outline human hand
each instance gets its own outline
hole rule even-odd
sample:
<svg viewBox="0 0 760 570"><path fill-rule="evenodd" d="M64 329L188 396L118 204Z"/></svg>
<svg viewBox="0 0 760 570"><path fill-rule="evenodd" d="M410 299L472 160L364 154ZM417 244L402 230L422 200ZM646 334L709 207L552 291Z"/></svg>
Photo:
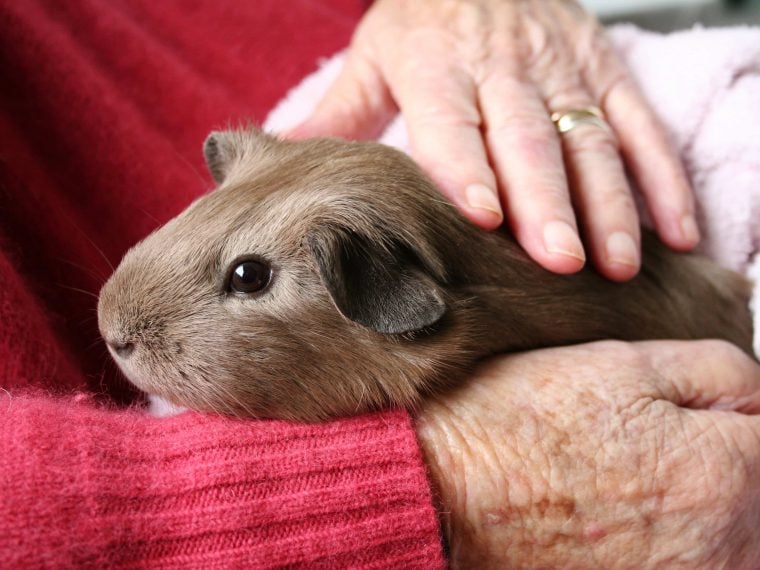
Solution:
<svg viewBox="0 0 760 570"><path fill-rule="evenodd" d="M400 108L406 122L413 155L441 189L470 220L488 230L500 226L505 213L510 228L530 256L547 269L564 274L579 271L586 255L578 234L575 209L594 264L602 274L617 281L634 277L640 265L639 223L622 158L644 196L660 238L673 249L690 250L699 240L692 195L685 174L664 130L637 89L596 19L572 0L377 0L357 29L342 73L309 119L290 134L297 137L333 135L354 139L375 138ZM584 123L560 137L550 119L551 113L593 106L602 108L612 131Z"/></svg>
<svg viewBox="0 0 760 570"><path fill-rule="evenodd" d="M734 346L719 341L658 341L632 344L605 342L500 357L483 366L460 390L427 402L417 420L417 431L439 497L454 568L759 568L760 558L760 415L760 383L760 367Z"/></svg>

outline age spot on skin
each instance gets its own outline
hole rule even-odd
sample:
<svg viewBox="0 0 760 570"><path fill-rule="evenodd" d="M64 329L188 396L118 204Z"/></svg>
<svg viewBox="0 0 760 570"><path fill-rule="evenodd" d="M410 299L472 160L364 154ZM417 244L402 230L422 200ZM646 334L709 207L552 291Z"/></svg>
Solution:
<svg viewBox="0 0 760 570"><path fill-rule="evenodd" d="M484 523L489 526L501 525L505 521L506 517L503 512L499 511L493 511L485 513L484 518Z"/></svg>
<svg viewBox="0 0 760 570"><path fill-rule="evenodd" d="M592 524L584 528L583 533L583 538L590 542L595 542L604 538L608 534L606 529L600 525Z"/></svg>
<svg viewBox="0 0 760 570"><path fill-rule="evenodd" d="M573 517L576 511L576 505L575 501L569 498L564 498L553 501L548 499L543 499L534 506L542 517L560 517L566 519Z"/></svg>

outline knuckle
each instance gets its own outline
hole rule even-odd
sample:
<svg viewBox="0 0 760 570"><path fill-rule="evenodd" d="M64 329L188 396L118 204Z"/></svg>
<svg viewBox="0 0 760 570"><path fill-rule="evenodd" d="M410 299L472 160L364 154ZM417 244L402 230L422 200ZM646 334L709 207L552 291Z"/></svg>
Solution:
<svg viewBox="0 0 760 570"><path fill-rule="evenodd" d="M544 210L552 214L559 219L566 220L570 223L573 219L570 198L565 187L548 179L545 183L535 189L530 195L532 203L536 210Z"/></svg>
<svg viewBox="0 0 760 570"><path fill-rule="evenodd" d="M525 14L522 24L521 36L525 39L522 54L525 64L531 75L544 75L561 63L565 63L566 56L555 48L555 40L545 23L529 14Z"/></svg>
<svg viewBox="0 0 760 570"><path fill-rule="evenodd" d="M633 226L636 224L638 217L637 211L631 194L627 187L625 189L613 187L611 188L602 188L590 198L595 208L603 212L607 213L606 217L614 219L617 221L627 220L629 222L622 225L629 226Z"/></svg>
<svg viewBox="0 0 760 570"><path fill-rule="evenodd" d="M615 66L615 67L604 72L599 71L596 74L599 79L600 85L598 97L600 104L602 108L606 107L613 93L633 88L634 86L632 79L624 68Z"/></svg>
<svg viewBox="0 0 760 570"><path fill-rule="evenodd" d="M412 72L422 72L430 66L430 56L440 55L451 51L455 46L455 39L444 30L429 26L421 26L410 30L403 36L397 39L398 43L398 52L410 54L408 58L395 62Z"/></svg>
<svg viewBox="0 0 760 570"><path fill-rule="evenodd" d="M704 351L709 353L714 360L728 365L739 366L746 364L748 357L742 350L735 345L725 340L713 339L703 340Z"/></svg>
<svg viewBox="0 0 760 570"><path fill-rule="evenodd" d="M459 162L453 167L451 161L441 160L441 153L430 154L423 151L416 151L413 156L423 170L429 173L440 189L445 190L449 188L461 189L455 193L463 192L463 188L474 180L478 180L491 187L496 187L494 175L487 163L477 161Z"/></svg>
<svg viewBox="0 0 760 570"><path fill-rule="evenodd" d="M529 144L534 143L543 144L556 139L556 133L551 123L548 121L546 116L542 116L532 113L523 114L518 112L509 112L504 114L494 121L488 127L488 134L493 137L513 139L521 143Z"/></svg>
<svg viewBox="0 0 760 570"><path fill-rule="evenodd" d="M594 22L582 28L579 33L575 45L575 56L578 62L582 62L582 69L603 103L604 95L613 89L618 84L627 83L630 79L626 68L620 60L617 50L603 27Z"/></svg>
<svg viewBox="0 0 760 570"><path fill-rule="evenodd" d="M469 106L464 104L453 104L451 102L437 105L433 104L427 106L417 112L410 119L411 127L417 126L419 128L430 127L434 129L439 129L444 127L480 129L482 122L480 114Z"/></svg>
<svg viewBox="0 0 760 570"><path fill-rule="evenodd" d="M477 38L483 36L484 32L489 28L489 13L486 7L477 2L445 0L448 2L448 17L460 36L470 38Z"/></svg>
<svg viewBox="0 0 760 570"><path fill-rule="evenodd" d="M649 367L649 361L646 354L640 347L633 343L617 340L605 340L595 343L600 350L606 351L607 355L614 358L620 364L634 368Z"/></svg>
<svg viewBox="0 0 760 570"><path fill-rule="evenodd" d="M576 26L575 35L574 55L578 59L586 63L593 71L600 65L604 65L611 57L616 57L616 51L614 45L608 37L605 29L597 20L587 20Z"/></svg>

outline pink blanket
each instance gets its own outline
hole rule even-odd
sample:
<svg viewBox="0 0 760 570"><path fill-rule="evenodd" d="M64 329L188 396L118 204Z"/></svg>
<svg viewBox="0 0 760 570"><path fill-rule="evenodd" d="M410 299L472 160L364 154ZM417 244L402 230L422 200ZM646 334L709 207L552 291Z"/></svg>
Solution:
<svg viewBox="0 0 760 570"><path fill-rule="evenodd" d="M755 280L753 299L756 331L760 329L760 28L695 29L664 35L646 32L631 26L618 26L610 30L613 39L645 94L669 130L683 160L697 196L699 221L703 236L699 250L725 266L748 275ZM342 66L342 55L338 54L322 64L320 69L302 81L272 112L264 125L268 130L281 131L295 125L307 116ZM407 151L407 138L402 120L397 119L381 137L381 141ZM760 336L756 333L754 347L760 356Z"/></svg>

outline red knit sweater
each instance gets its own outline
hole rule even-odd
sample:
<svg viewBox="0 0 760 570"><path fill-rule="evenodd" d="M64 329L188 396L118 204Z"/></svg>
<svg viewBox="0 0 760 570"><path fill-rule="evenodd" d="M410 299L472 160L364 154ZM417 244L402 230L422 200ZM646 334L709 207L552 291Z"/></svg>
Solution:
<svg viewBox="0 0 760 570"><path fill-rule="evenodd" d="M245 568L282 566L432 568L443 566L435 513L409 416L401 412L388 412L315 426L263 421L241 421L191 414L164 420L153 419L131 404L136 396L117 373L98 337L95 316L96 292L126 249L211 186L199 148L208 130L249 118L260 121L272 104L322 57L346 44L363 5L358 0L258 0L250 2L80 0L76 2L1 0L0 9L0 461L0 568L114 568L118 567Z"/></svg>

